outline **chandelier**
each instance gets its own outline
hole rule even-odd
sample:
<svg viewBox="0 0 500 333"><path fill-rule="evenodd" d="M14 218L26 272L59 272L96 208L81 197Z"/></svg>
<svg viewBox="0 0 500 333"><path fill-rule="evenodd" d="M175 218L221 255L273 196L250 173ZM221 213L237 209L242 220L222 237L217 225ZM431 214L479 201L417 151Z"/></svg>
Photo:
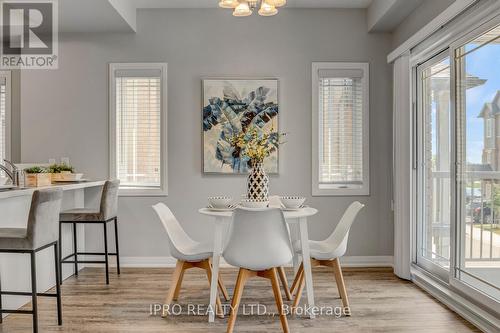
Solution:
<svg viewBox="0 0 500 333"><path fill-rule="evenodd" d="M256 8L260 5L260 9L258 10L258 14L262 16L272 16L278 13L277 7L285 6L287 0L219 0L219 7L224 8L233 9L233 16L242 17L246 16L250 16Z"/></svg>

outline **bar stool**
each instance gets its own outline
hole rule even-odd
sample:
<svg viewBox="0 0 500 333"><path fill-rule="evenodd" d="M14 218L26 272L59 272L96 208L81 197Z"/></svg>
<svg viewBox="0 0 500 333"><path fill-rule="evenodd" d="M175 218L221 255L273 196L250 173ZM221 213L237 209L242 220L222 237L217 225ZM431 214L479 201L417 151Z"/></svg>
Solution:
<svg viewBox="0 0 500 333"><path fill-rule="evenodd" d="M116 256L117 266L117 274L120 275L119 249L118 238L117 208L119 180L109 180L104 183L100 204L100 207L98 211L94 209L81 208L62 211L59 217L60 222L59 227L59 233L60 241L62 244L61 234L62 224L72 224L73 236L73 252L60 260L61 270L60 268L62 282L62 264L74 264L75 275L78 276L78 263L105 264L106 284L109 284L109 265L108 256ZM104 252L78 252L77 241L77 230L76 228L78 224L102 224L104 235ZM115 252L111 254L108 250L107 223L114 221L115 241ZM95 255L104 256L104 261L96 260L78 260L78 255ZM74 257L73 261L68 259ZM62 257L61 251L59 256Z"/></svg>
<svg viewBox="0 0 500 333"><path fill-rule="evenodd" d="M0 253L15 253L30 254L31 267L31 292L22 292L2 291L0 286L0 323L2 323L2 313L32 314L33 322L33 332L38 332L38 315L37 296L44 296L55 297L57 301L57 305L58 325L62 325L61 291L60 289L58 253L59 244L58 240L57 227L62 197L62 189L49 189L47 190L34 191L32 198L28 219L27 228L0 228ZM37 291L36 258L36 253L52 246L54 247L56 293L40 293ZM8 310L2 308L1 295L22 296L32 296L32 310Z"/></svg>

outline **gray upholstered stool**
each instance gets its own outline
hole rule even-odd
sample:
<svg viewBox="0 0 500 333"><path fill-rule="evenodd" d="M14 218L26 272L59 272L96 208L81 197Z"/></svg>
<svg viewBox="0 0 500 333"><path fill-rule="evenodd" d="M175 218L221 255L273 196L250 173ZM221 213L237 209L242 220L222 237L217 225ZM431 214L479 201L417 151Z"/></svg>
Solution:
<svg viewBox="0 0 500 333"><path fill-rule="evenodd" d="M20 292L2 291L0 286L0 322L1 324L2 313L13 313L32 314L33 320L33 331L38 333L38 317L37 296L47 296L56 297L57 301L58 320L58 324L62 325L61 293L60 288L60 276L58 260L58 250L59 244L58 239L58 221L62 197L62 189L50 189L46 190L34 191L28 218L27 228L0 228L0 252L5 253L29 253L31 261L31 278L32 288L31 292ZM42 293L37 292L36 281L36 253L51 246L54 247L55 268L56 290L56 294ZM2 309L1 295L32 296L32 310L10 310Z"/></svg>
<svg viewBox="0 0 500 333"><path fill-rule="evenodd" d="M118 239L117 210L119 180L106 181L103 188L99 211L85 208L68 210L61 212L59 219L60 219L59 234L61 240L61 228L62 224L72 224L73 228L73 246L74 252L65 257L60 260L62 275L62 264L74 263L75 275L78 275L78 263L105 264L106 280L106 284L109 284L109 267L108 256L112 255L117 257L117 273L120 274L119 252ZM77 233L76 225L81 224L103 224L104 236L104 252L78 252L77 247ZM112 221L114 222L115 240L116 251L113 254L108 251L107 223ZM104 261L92 260L78 260L78 255L99 255L104 256ZM68 260L73 256L73 260Z"/></svg>

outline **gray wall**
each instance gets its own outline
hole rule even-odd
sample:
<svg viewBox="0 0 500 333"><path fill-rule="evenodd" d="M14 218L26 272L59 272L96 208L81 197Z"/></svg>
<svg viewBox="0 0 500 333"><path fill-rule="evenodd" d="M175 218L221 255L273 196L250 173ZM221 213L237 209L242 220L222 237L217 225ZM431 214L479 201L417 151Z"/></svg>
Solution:
<svg viewBox="0 0 500 333"><path fill-rule="evenodd" d="M226 75L260 77L277 77L280 81L280 127L289 134L281 152L280 175L271 178L271 193L307 194L309 203L321 212L310 220L311 239L323 239L332 231L349 203L357 199L367 205L352 230L348 254L366 256L393 255L393 226L390 206L391 184L392 119L391 68L386 61L392 39L390 34L367 34L364 10L283 10L277 17L263 18L257 16L239 19L222 10L146 10L138 12L138 34L72 34L61 36L59 70L47 71L22 71L22 161L45 161L49 158L70 157L73 164L92 179L106 178L108 174L108 105L107 66L109 62L168 62L168 130L169 196L165 198L120 198L120 209L122 254L127 257L168 255L164 232L150 205L160 201L167 203L190 234L197 239L211 239L213 230L210 219L199 215L196 210L206 204L206 196L218 194L230 194L237 198L245 191L245 176L206 176L201 173L201 77ZM367 197L311 197L311 65L312 61L370 62L370 111L371 195ZM100 243L88 232L87 243L92 247Z"/></svg>
<svg viewBox="0 0 500 333"><path fill-rule="evenodd" d="M452 4L456 0L424 0L422 4L405 19L393 32L393 48L397 47L432 20L444 10Z"/></svg>

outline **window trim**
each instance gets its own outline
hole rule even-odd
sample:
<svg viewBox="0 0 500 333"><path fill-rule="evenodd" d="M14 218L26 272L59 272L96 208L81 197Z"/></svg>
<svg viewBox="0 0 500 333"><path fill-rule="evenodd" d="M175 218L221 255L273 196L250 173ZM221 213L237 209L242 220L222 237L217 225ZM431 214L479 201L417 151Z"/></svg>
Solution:
<svg viewBox="0 0 500 333"><path fill-rule="evenodd" d="M114 74L116 70L125 69L136 69L140 70L149 69L161 70L161 88L160 141L160 177L161 181L160 188L149 188L145 187L129 188L119 188L119 196L168 196L168 160L167 149L168 145L167 136L167 107L168 103L167 98L168 85L167 78L167 63L110 63L109 66L109 157L109 174L110 178L116 178L116 104L116 79Z"/></svg>
<svg viewBox="0 0 500 333"><path fill-rule="evenodd" d="M312 196L366 196L370 195L369 140L369 62L358 63L336 62L313 62L312 65L312 155ZM363 186L360 188L342 188L320 189L319 186L319 96L319 78L318 69L354 69L363 71L362 85L363 93L362 120L362 128L363 136L362 140L363 146L367 148L363 150Z"/></svg>
<svg viewBox="0 0 500 333"><path fill-rule="evenodd" d="M11 132L12 128L11 117L12 108L11 110L12 104L12 80L11 71L5 70L0 72L0 77L5 77L6 81L6 94L5 109L6 107L5 114L6 127L5 136L5 159L11 160L12 152L12 134Z"/></svg>

